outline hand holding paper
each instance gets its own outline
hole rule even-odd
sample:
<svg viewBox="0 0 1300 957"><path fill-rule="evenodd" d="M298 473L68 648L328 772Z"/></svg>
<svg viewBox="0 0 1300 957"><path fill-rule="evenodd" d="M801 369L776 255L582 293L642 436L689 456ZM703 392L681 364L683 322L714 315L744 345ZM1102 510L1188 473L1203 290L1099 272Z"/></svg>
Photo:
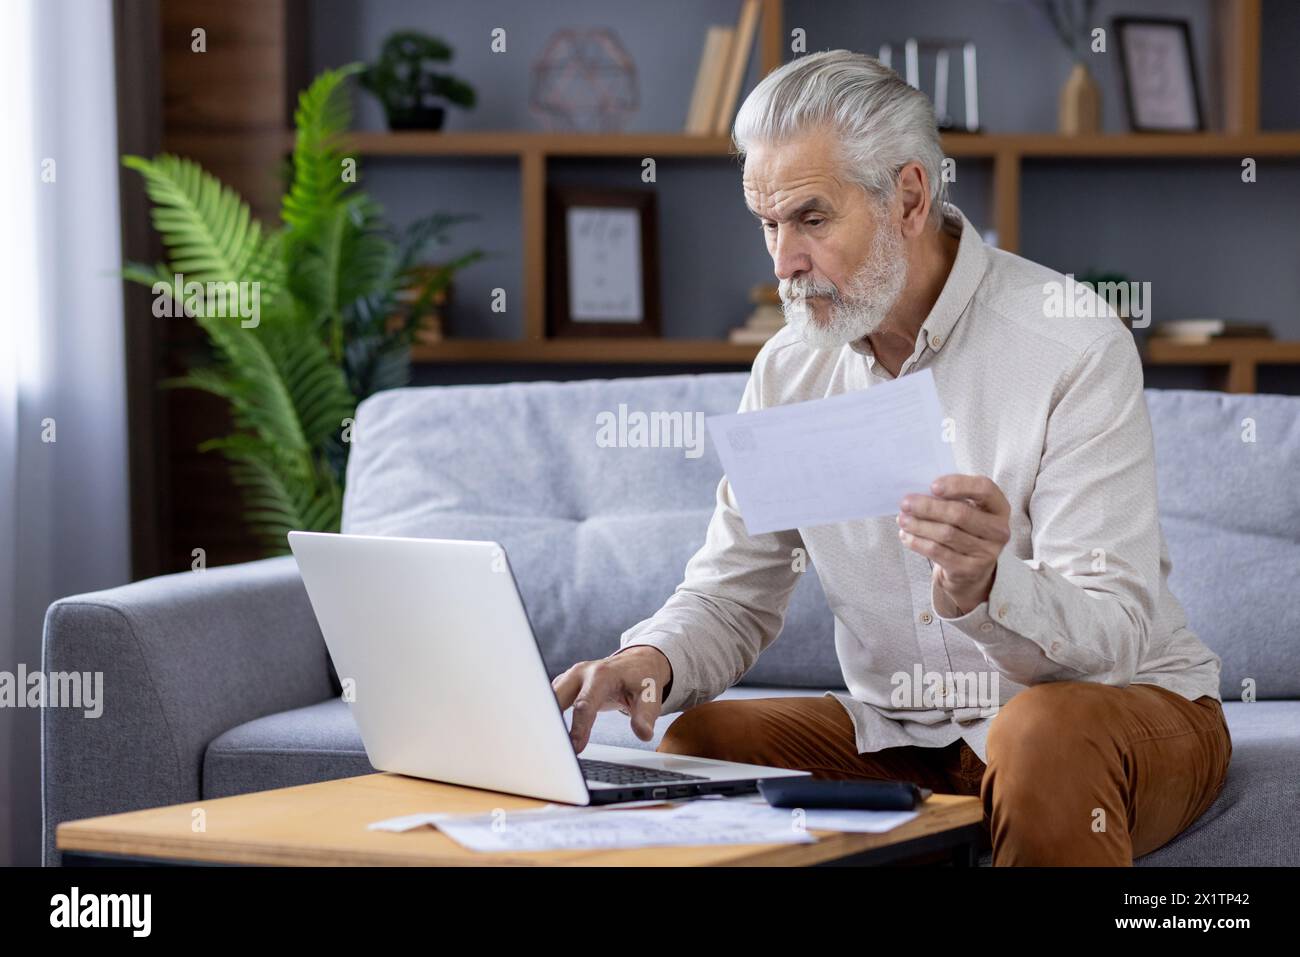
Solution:
<svg viewBox="0 0 1300 957"><path fill-rule="evenodd" d="M958 617L971 611L989 597L995 577L998 557L1010 538L1010 506L1000 488L988 477L967 475L944 475L931 485L932 495L910 494L902 498L898 518L900 540L908 547L931 560L934 566L933 584L938 597L946 598L949 605L935 609L944 617Z"/></svg>
<svg viewBox="0 0 1300 957"><path fill-rule="evenodd" d="M962 615L987 598L992 586L999 554L1010 538L1008 501L995 483L988 477L958 474L951 444L943 438L943 414L931 370L925 369L884 384L842 395L751 412L710 417L706 420L750 534L874 517L897 512L900 541L933 562L935 591L949 603L937 610L947 618Z"/></svg>
<svg viewBox="0 0 1300 957"><path fill-rule="evenodd" d="M957 471L951 444L944 440L942 411L931 370L925 369L888 383L832 397L749 412L710 417L706 420L749 532L753 534L853 520L896 513L902 496L928 489L936 477Z"/></svg>

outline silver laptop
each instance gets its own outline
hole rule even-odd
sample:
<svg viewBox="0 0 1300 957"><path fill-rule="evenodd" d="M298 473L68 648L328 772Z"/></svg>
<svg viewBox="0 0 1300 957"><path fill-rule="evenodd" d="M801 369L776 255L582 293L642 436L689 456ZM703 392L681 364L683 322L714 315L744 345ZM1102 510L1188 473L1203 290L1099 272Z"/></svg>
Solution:
<svg viewBox="0 0 1300 957"><path fill-rule="evenodd" d="M372 765L379 770L576 805L753 792L759 779L808 775L804 772L589 743L580 756L576 755L505 552L498 543L289 532L289 542Z"/></svg>

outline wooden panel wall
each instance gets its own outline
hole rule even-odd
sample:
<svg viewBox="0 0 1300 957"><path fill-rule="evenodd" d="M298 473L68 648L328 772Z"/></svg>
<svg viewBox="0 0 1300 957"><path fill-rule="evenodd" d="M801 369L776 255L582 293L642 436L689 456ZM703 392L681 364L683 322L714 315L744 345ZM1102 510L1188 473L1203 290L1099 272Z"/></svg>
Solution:
<svg viewBox="0 0 1300 957"><path fill-rule="evenodd" d="M146 71L133 79L137 96L161 95L159 148L193 159L245 197L256 215L273 224L277 220L284 149L294 101L304 82L306 10L301 0L119 0L122 16L136 32L152 30L157 40L137 36L133 46L158 50L152 91ZM133 515L142 525L135 577L190 569L193 549L203 548L209 566L259 558L259 551L243 528L238 490L230 483L224 460L214 453L199 454L197 444L228 430L223 402L191 390L152 390L142 381L152 373L153 382L182 373L190 362L208 356L206 342L194 323L184 319L142 318L128 297L129 327L136 330L131 349L140 356L133 393L136 404L153 412L133 418ZM194 51L194 30L205 31L206 52ZM119 62L119 79L130 76L130 63ZM137 196L127 217L138 220L140 203Z"/></svg>

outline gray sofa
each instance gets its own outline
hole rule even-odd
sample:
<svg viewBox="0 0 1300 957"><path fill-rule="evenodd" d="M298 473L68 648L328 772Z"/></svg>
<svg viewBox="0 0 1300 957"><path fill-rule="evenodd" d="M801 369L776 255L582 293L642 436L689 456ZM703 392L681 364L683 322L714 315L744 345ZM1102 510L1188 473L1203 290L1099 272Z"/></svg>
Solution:
<svg viewBox="0 0 1300 957"><path fill-rule="evenodd" d="M345 504L344 530L356 533L498 540L507 547L550 672L615 651L621 631L655 611L678 583L686 561L702 541L721 469L709 442L698 458L679 448L602 448L595 440L599 412L734 412L745 383L745 373L615 380L405 389L374 396L358 410ZM42 729L45 861L57 864L53 828L64 820L366 773L371 769L339 689L295 566L288 557L159 578L56 602L46 616L43 667L48 671L103 671L106 705L98 720L67 710L46 709ZM1300 604L1300 397L1147 390L1158 455L1160 509L1173 560L1172 587L1188 611L1191 625L1223 659L1221 690L1235 748L1227 785L1214 806L1181 837L1137 861L1154 865L1300 864ZM812 568L794 593L783 635L728 697L820 692L844 686L833 649L832 620ZM593 740L645 748L616 711L600 717ZM1241 701L1248 686L1258 701Z"/></svg>

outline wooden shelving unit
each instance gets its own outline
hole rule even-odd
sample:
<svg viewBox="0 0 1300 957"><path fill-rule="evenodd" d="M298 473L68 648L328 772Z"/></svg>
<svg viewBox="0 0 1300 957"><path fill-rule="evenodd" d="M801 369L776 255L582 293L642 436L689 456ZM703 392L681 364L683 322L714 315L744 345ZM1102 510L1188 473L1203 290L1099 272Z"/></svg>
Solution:
<svg viewBox="0 0 1300 957"><path fill-rule="evenodd" d="M450 340L417 346L413 359L420 363L605 362L749 365L759 348L711 340L638 339L553 340L546 337L545 205L547 162L553 159L589 158L640 162L642 158L710 158L737 163L729 137L658 133L579 135L545 132L356 132L350 145L362 158L511 158L520 164L521 234L525 299L521 340ZM1263 132L1258 129L1260 0L1225 0L1216 7L1220 61L1223 69L1223 131L1192 134L1108 134L1086 137L1022 133L945 135L943 142L947 156L992 164L992 221L1001 249L1019 250L1021 177L1025 164L1037 161L1098 160L1162 162L1223 159L1238 164L1243 157L1300 159L1300 132ZM758 42L761 72L768 72L783 63L782 1L764 0ZM1152 358L1153 363L1191 363L1192 359ZM1230 380L1245 383L1245 371Z"/></svg>
<svg viewBox="0 0 1300 957"><path fill-rule="evenodd" d="M647 339L610 337L585 339L544 339L540 341L448 339L438 343L418 344L414 349L414 360L429 362L471 362L494 363L523 362L550 363L620 363L709 364L751 364L760 349L758 345L738 344L723 340L668 338Z"/></svg>
<svg viewBox="0 0 1300 957"><path fill-rule="evenodd" d="M1256 392L1258 365L1300 365L1300 341L1289 341L1265 339L1223 339L1203 344L1183 344L1154 338L1148 339L1143 350L1143 361L1149 365L1165 366L1169 365L1221 367L1225 370L1224 392L1242 394Z"/></svg>
<svg viewBox="0 0 1300 957"><path fill-rule="evenodd" d="M537 153L547 158L731 157L731 142L727 137L694 136L678 133L597 134L563 134L544 132L355 132L349 137L353 150L362 157L521 157ZM946 155L960 158L993 159L1006 154L1026 158L1085 159L1089 158L1154 159L1237 157L1245 155L1283 157L1300 155L1300 133L1278 132L1245 135L1210 133L1180 134L1105 134L1094 137L1070 137L1053 134L949 134L942 137Z"/></svg>

